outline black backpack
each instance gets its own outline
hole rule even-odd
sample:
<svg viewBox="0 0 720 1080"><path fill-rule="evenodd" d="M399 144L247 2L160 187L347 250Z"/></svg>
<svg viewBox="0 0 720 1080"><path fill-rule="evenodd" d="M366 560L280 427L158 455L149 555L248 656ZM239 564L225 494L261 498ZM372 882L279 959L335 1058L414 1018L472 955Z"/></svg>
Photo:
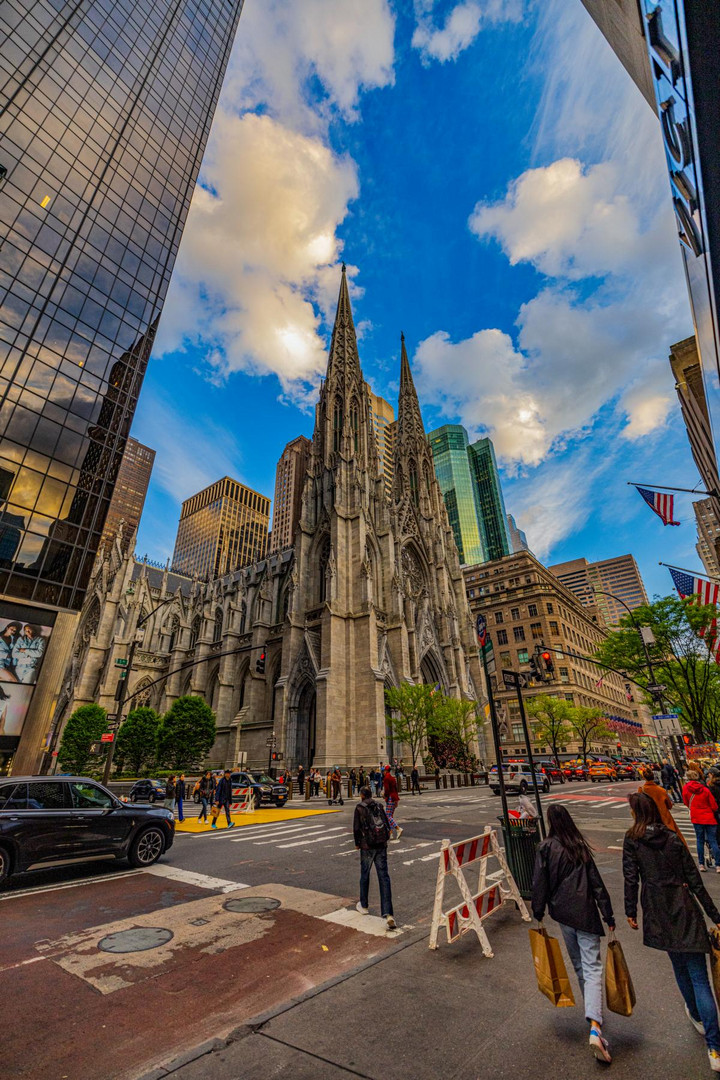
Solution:
<svg viewBox="0 0 720 1080"><path fill-rule="evenodd" d="M370 799L364 806L364 832L368 847L373 849L386 846L390 837L390 827L383 808L377 803Z"/></svg>

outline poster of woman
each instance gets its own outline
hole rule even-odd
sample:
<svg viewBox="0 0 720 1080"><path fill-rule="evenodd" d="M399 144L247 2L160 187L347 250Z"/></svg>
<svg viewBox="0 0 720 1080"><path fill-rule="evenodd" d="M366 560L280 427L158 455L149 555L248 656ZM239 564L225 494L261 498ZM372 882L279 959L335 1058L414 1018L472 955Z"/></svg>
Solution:
<svg viewBox="0 0 720 1080"><path fill-rule="evenodd" d="M33 692L33 687L28 685L13 684L7 683L0 684L0 737L11 737L20 735Z"/></svg>
<svg viewBox="0 0 720 1080"><path fill-rule="evenodd" d="M15 619L4 619L0 617L0 682L34 685L37 681L46 647L52 627Z"/></svg>

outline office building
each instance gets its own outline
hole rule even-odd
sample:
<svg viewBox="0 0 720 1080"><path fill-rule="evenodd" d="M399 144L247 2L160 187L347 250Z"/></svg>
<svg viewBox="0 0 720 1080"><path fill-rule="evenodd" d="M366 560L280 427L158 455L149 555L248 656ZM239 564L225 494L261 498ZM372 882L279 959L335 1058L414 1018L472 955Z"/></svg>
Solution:
<svg viewBox="0 0 720 1080"><path fill-rule="evenodd" d="M501 488L493 444L489 438L482 438L471 444L468 450L470 465L478 508L483 545L487 559L493 560L502 558L511 552L510 540L507 523L507 515Z"/></svg>
<svg viewBox="0 0 720 1080"><path fill-rule="evenodd" d="M462 564L470 565L507 555L511 550L507 518L492 441L485 437L470 445L466 430L460 425L444 425L428 434L437 478L443 495Z"/></svg>
<svg viewBox="0 0 720 1080"><path fill-rule="evenodd" d="M487 621L488 635L493 645L496 672L503 668L529 673L529 660L537 645L550 649L554 666L552 682L539 684L531 682L524 697L544 693L563 698L573 704L603 709L610 734L594 739L590 749L598 753L616 752L617 742L627 751L639 745L649 719L646 709L636 701L628 701L629 692L623 678L613 673L601 672L590 660L606 633L601 615L596 608L584 603L529 552L523 551L481 565L463 568L468 600L473 616L482 613ZM514 756L525 752L516 691L507 689L497 674L492 677L499 712L503 756ZM576 753L579 748L578 740L570 737L560 752ZM548 754L551 748L536 739L532 746L535 753Z"/></svg>
<svg viewBox="0 0 720 1080"><path fill-rule="evenodd" d="M707 492L714 493L709 496L714 516L720 521L720 482L702 371L695 336L693 336L671 346L669 359L693 458Z"/></svg>
<svg viewBox="0 0 720 1080"><path fill-rule="evenodd" d="M154 450L129 437L126 444L101 539L101 546L109 546L118 538L124 550L130 542L139 524L147 493L155 457Z"/></svg>
<svg viewBox="0 0 720 1080"><path fill-rule="evenodd" d="M427 437L432 453L435 472L445 503L461 564L472 565L486 561L488 556L483 544L476 491L471 470L468 450L469 442L466 430L461 425L444 425L429 433Z"/></svg>
<svg viewBox="0 0 720 1080"><path fill-rule="evenodd" d="M693 503L697 527L698 541L696 549L707 575L720 581L720 522L715 511L715 500L708 498Z"/></svg>
<svg viewBox="0 0 720 1080"><path fill-rule="evenodd" d="M3 227L0 281L5 294L0 321L5 348L3 374L4 402L0 432L0 467L13 477L1 512L3 564L0 568L0 601L4 615L13 602L23 605L16 617L44 626L47 645L32 702L23 701L24 721L13 724L14 772L35 772L57 696L64 659L55 653L68 649L99 545L242 6L242 0L207 0L201 5L155 3L150 0L89 0L73 5L50 0L17 0L0 6L0 65L3 103L3 139L0 154L0 217ZM10 752L6 725L0 753Z"/></svg>
<svg viewBox="0 0 720 1080"><path fill-rule="evenodd" d="M173 571L205 581L211 581L253 563L265 555L267 546L270 506L270 499L226 476L183 502L172 563Z"/></svg>
<svg viewBox="0 0 720 1080"><path fill-rule="evenodd" d="M717 137L718 84L716 58L720 52L720 4L706 0L581 0L642 93L662 119L658 126L658 137L663 139L672 202L683 259L706 394L714 456L717 462L720 439L720 331L717 318L720 296L720 143Z"/></svg>
<svg viewBox="0 0 720 1080"><path fill-rule="evenodd" d="M373 393L370 386L366 384L370 410L370 418L378 451L380 472L384 480L386 492L390 498L392 494L392 484L394 472L394 454L396 427L395 414L392 405L383 398Z"/></svg>
<svg viewBox="0 0 720 1080"><path fill-rule="evenodd" d="M277 464L273 511L273 522L270 543L271 550L280 551L292 546L300 517L303 493L311 443L310 439L301 435L287 444Z"/></svg>
<svg viewBox="0 0 720 1080"><path fill-rule="evenodd" d="M552 566L547 569L567 588L574 593L583 605L598 608L606 626L617 626L622 616L628 613L625 605L632 610L648 603L648 597L634 557L629 554L590 563L584 557Z"/></svg>
<svg viewBox="0 0 720 1080"><path fill-rule="evenodd" d="M508 534L509 538L511 553L518 552L524 550L530 550L525 532L519 529L512 514L507 514L507 520Z"/></svg>

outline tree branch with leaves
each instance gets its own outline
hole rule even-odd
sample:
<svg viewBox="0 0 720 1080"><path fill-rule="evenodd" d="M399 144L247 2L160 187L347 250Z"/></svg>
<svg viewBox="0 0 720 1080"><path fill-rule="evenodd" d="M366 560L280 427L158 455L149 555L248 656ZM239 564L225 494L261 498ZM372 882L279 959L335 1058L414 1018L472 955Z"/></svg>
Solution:
<svg viewBox="0 0 720 1080"><path fill-rule="evenodd" d="M529 697L526 701L526 709L528 714L534 721L533 726L536 739L541 742L546 742L550 744L555 761L559 764L558 758L560 745L567 742L572 735L573 730L570 724L570 717L574 707L567 700L546 694L540 694Z"/></svg>

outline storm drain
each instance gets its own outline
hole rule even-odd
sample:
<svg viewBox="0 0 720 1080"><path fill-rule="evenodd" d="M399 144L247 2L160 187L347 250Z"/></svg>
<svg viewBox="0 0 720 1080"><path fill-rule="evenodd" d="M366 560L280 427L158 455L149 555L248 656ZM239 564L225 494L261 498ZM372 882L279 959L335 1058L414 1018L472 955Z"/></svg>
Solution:
<svg viewBox="0 0 720 1080"><path fill-rule="evenodd" d="M229 911L239 913L259 913L277 909L280 905L280 901L274 898L255 896L253 897L230 899L224 904L224 908Z"/></svg>
<svg viewBox="0 0 720 1080"><path fill-rule="evenodd" d="M130 953L151 950L165 944L173 939L173 933L166 928L154 927L142 927L117 932L106 936L97 944L100 950L112 953Z"/></svg>

